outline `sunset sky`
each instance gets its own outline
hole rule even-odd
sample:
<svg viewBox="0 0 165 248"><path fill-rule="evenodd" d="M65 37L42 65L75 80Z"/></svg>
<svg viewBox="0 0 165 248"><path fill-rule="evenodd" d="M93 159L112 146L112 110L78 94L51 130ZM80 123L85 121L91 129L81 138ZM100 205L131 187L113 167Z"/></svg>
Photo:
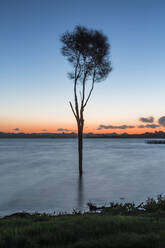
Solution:
<svg viewBox="0 0 165 248"><path fill-rule="evenodd" d="M60 37L66 30L72 31L75 25L81 25L100 30L107 36L111 45L111 58L113 70L105 81L97 84L85 112L85 132L104 133L118 132L138 133L160 131L165 131L165 118L160 118L165 116L165 18L165 0L159 0L61 0L0 0L0 113L0 131L11 132L43 132L72 131L76 131L76 123L69 105L69 100L73 100L73 83L68 79L67 74L71 68L69 64L61 54L60 50L61 46Z"/></svg>

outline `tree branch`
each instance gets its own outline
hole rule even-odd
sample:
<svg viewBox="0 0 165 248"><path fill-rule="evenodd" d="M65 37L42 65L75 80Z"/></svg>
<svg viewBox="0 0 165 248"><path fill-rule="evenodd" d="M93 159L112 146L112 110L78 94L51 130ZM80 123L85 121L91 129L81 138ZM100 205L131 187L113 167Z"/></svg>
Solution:
<svg viewBox="0 0 165 248"><path fill-rule="evenodd" d="M84 104L85 94L85 86L87 74L87 70L84 74L83 82L83 86L82 95L81 108L82 108Z"/></svg>
<svg viewBox="0 0 165 248"><path fill-rule="evenodd" d="M77 121L77 116L74 110L72 103L69 101L70 106L74 115Z"/></svg>
<svg viewBox="0 0 165 248"><path fill-rule="evenodd" d="M80 115L80 122L81 128L83 131L84 120L83 116L84 106L85 92L85 87L86 79L88 71L85 71L83 79L83 83L82 96L81 104Z"/></svg>
<svg viewBox="0 0 165 248"><path fill-rule="evenodd" d="M79 71L77 75L77 81L80 76L82 71L82 69L81 64L79 60L79 63L78 68L79 66Z"/></svg>
<svg viewBox="0 0 165 248"><path fill-rule="evenodd" d="M96 72L94 70L92 82L92 86L87 98L84 105L83 106L84 109L87 104L89 100L93 90L94 89L95 77Z"/></svg>
<svg viewBox="0 0 165 248"><path fill-rule="evenodd" d="M75 103L75 109L77 118L75 119L79 120L79 110L77 96L77 82L78 78L77 71L79 64L80 54L77 59L77 62L75 70L75 76L74 85L74 89Z"/></svg>

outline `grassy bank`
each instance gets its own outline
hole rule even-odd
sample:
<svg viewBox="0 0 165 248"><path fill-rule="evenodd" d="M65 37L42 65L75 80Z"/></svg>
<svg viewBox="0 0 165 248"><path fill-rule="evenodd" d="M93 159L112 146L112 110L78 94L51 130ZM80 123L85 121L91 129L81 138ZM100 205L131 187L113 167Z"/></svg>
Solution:
<svg viewBox="0 0 165 248"><path fill-rule="evenodd" d="M160 219L158 220L153 217L129 216L114 216L94 214L87 214L83 215L56 216L38 216L36 215L20 217L14 217L1 219L0 224L0 247L8 248L9 247L13 248L54 247L94 248L109 247L128 247L141 248L145 247L150 248L161 248L165 247L165 219Z"/></svg>
<svg viewBox="0 0 165 248"><path fill-rule="evenodd" d="M128 247L131 248L165 248L165 207L163 198L158 198L158 202L151 199L145 204L137 207L133 204L112 204L107 208L104 207L101 214L95 213L84 213L86 214L76 213L68 215L51 216L44 214L40 215L36 214L19 213L0 219L0 247L5 248L33 248L42 247L46 248L50 247L69 248L106 248L110 247L115 248L119 247L124 248Z"/></svg>

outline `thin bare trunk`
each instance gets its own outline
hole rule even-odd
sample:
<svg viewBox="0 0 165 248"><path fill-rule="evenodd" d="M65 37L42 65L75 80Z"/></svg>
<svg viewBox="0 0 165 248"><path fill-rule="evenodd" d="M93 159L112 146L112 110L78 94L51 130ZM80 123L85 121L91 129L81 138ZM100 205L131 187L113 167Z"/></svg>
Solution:
<svg viewBox="0 0 165 248"><path fill-rule="evenodd" d="M79 160L79 175L82 176L83 172L82 166L83 156L83 137L82 130L79 130L78 133L78 146Z"/></svg>
<svg viewBox="0 0 165 248"><path fill-rule="evenodd" d="M82 176L83 172L83 165L82 167L83 163L83 121L81 120L79 120L78 124L77 122L78 130L78 148L79 164L79 173L80 177Z"/></svg>

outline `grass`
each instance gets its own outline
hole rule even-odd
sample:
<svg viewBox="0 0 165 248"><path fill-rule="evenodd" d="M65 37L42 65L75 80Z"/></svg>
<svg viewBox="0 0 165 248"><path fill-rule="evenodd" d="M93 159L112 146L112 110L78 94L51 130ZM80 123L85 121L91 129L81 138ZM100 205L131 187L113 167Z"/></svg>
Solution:
<svg viewBox="0 0 165 248"><path fill-rule="evenodd" d="M24 217L13 217L0 219L0 247L8 248L10 247L14 248L39 247L71 247L78 248L115 247L113 248L119 247L124 248L129 247L140 248L145 247L152 248L156 248L165 246L165 223L164 219L159 219L137 216L117 216L93 214L57 216L51 216L43 215L39 216L34 214Z"/></svg>
<svg viewBox="0 0 165 248"><path fill-rule="evenodd" d="M136 207L134 204L112 204L107 208L103 208L101 214L95 213L81 213L65 214L57 216L51 216L47 214L37 214L19 213L0 219L0 248L36 248L40 247L47 248L55 247L64 248L132 248L164 248L165 246L165 200L159 195L157 201L151 198L147 200L145 204L142 204Z"/></svg>

